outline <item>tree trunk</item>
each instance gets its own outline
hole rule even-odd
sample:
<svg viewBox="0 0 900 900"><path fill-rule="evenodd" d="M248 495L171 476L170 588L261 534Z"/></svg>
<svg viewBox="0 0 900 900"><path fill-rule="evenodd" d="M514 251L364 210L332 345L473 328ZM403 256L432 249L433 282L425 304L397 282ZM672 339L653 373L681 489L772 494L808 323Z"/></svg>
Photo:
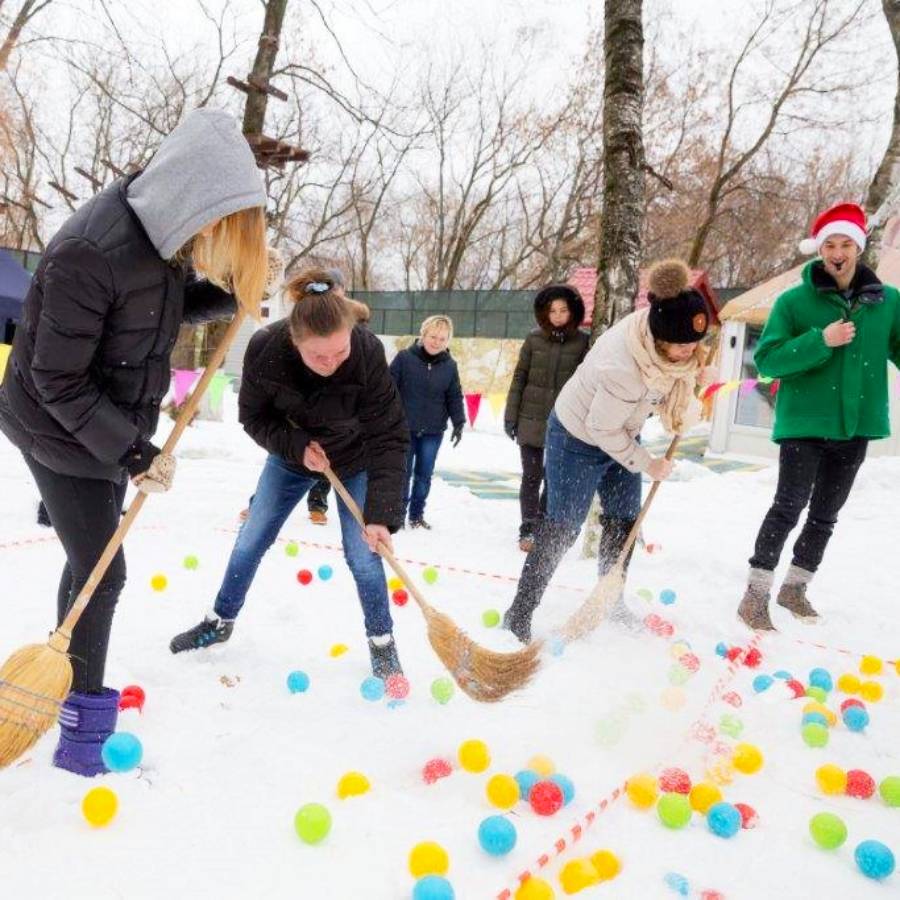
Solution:
<svg viewBox="0 0 900 900"><path fill-rule="evenodd" d="M0 44L0 71L4 71L7 67L11 53L17 44L22 31L32 18L48 5L53 0L46 0L42 3L38 4L37 0L25 0L9 27L7 33Z"/></svg>
<svg viewBox="0 0 900 900"><path fill-rule="evenodd" d="M883 11L892 36L898 59L898 83L895 95L892 132L885 153L869 188L866 200L866 210L872 218L872 227L867 243L865 261L874 271L878 266L883 234L887 220L897 205L900 188L900 0L882 0Z"/></svg>

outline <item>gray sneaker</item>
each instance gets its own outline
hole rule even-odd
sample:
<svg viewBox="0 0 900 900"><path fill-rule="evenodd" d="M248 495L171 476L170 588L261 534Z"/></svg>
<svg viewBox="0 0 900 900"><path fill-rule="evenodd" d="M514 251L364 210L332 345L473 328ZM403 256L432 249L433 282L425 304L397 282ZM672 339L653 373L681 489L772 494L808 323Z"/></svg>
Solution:
<svg viewBox="0 0 900 900"><path fill-rule="evenodd" d="M769 591L756 585L750 584L747 588L737 611L738 617L751 629L757 631L772 631L776 630L771 620L768 609L770 597Z"/></svg>
<svg viewBox="0 0 900 900"><path fill-rule="evenodd" d="M776 601L778 605L786 609L799 620L808 623L814 623L819 619L819 615L810 603L806 596L807 583L784 583L781 587Z"/></svg>

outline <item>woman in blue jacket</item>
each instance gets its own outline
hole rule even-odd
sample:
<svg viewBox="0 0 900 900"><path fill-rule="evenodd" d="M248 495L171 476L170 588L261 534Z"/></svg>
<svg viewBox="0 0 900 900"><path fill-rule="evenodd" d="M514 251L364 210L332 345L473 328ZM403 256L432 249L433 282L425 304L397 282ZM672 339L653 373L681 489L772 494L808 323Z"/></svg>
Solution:
<svg viewBox="0 0 900 900"><path fill-rule="evenodd" d="M401 396L410 432L410 441L404 502L411 528L431 528L423 517L437 455L449 417L453 425L451 441L455 448L460 442L465 421L462 392L457 365L447 349L453 333L452 320L446 315L434 315L425 319L421 326L419 339L409 348L399 352L389 368Z"/></svg>

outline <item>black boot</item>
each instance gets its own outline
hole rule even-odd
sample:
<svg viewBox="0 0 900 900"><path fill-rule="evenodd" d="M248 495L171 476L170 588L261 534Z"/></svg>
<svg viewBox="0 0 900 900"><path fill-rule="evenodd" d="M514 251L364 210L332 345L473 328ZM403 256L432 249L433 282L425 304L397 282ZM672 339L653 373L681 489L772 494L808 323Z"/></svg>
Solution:
<svg viewBox="0 0 900 900"><path fill-rule="evenodd" d="M601 514L599 521L602 530L598 548L598 573L601 578L614 567L625 545L636 520L617 518ZM629 610L625 602L622 591L607 612L609 620L632 631L639 631L642 626L641 619ZM624 562L623 574L627 573L635 545L631 546Z"/></svg>
<svg viewBox="0 0 900 900"><path fill-rule="evenodd" d="M178 635L170 641L170 649L172 653L177 653L204 648L213 644L227 641L231 636L234 625L234 620L225 620L213 615L205 617L203 621L189 630Z"/></svg>
<svg viewBox="0 0 900 900"><path fill-rule="evenodd" d="M380 646L374 642L380 638L369 638L368 642L373 675L378 678L386 679L392 675L402 675L403 671L399 659L393 635L385 635L390 639Z"/></svg>

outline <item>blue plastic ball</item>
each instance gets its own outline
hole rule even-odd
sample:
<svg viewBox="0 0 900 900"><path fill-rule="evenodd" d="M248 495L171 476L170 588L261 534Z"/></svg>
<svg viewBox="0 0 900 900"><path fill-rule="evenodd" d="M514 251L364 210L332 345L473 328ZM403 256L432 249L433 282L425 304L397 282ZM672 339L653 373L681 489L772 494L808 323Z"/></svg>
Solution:
<svg viewBox="0 0 900 900"><path fill-rule="evenodd" d="M360 692L363 698L369 701L374 702L380 701L384 696L386 690L384 681L380 678L373 676L369 676L364 679L360 687Z"/></svg>
<svg viewBox="0 0 900 900"><path fill-rule="evenodd" d="M828 722L826 717L821 713L813 711L814 712L805 713L802 718L801 723L801 727L811 723L819 724L828 727Z"/></svg>
<svg viewBox="0 0 900 900"><path fill-rule="evenodd" d="M548 644L549 651L553 657L558 657L562 656L565 650L565 643L559 636L554 636L549 639Z"/></svg>
<svg viewBox="0 0 900 900"><path fill-rule="evenodd" d="M825 668L815 668L810 671L809 678L809 685L819 687L828 692L833 691L833 680L831 675Z"/></svg>
<svg viewBox="0 0 900 900"><path fill-rule="evenodd" d="M861 732L866 728L870 720L869 714L865 708L853 705L847 707L842 714L843 721L847 728L854 732Z"/></svg>
<svg viewBox="0 0 900 900"><path fill-rule="evenodd" d="M760 674L753 679L752 686L753 690L757 693L761 693L769 689L774 682L774 678L772 676L765 674Z"/></svg>
<svg viewBox="0 0 900 900"><path fill-rule="evenodd" d="M740 812L736 807L729 803L723 801L717 803L710 807L707 813L707 823L710 830L718 836L725 838L731 838L741 829L742 819Z"/></svg>
<svg viewBox="0 0 900 900"><path fill-rule="evenodd" d="M291 693L301 693L306 692L310 684L309 676L305 672L297 670L290 673L287 678L287 687Z"/></svg>
<svg viewBox="0 0 900 900"><path fill-rule="evenodd" d="M715 653L722 658L726 657L728 650L728 646L723 642L718 642L715 648Z"/></svg>
<svg viewBox="0 0 900 900"><path fill-rule="evenodd" d="M677 596L675 591L667 588L661 591L659 597L660 602L665 605L671 605L675 603Z"/></svg>
<svg viewBox="0 0 900 900"><path fill-rule="evenodd" d="M503 856L510 852L515 846L517 838L516 828L505 816L495 815L482 820L478 830L478 840L481 847L491 856Z"/></svg>
<svg viewBox="0 0 900 900"><path fill-rule="evenodd" d="M575 794L575 787L571 779L564 775L558 773L550 776L549 780L555 783L561 790L563 794L563 802L564 806L568 805L574 798Z"/></svg>
<svg viewBox="0 0 900 900"><path fill-rule="evenodd" d="M140 740L133 734L126 732L116 732L109 736L103 744L101 751L101 756L104 764L110 771L120 773L129 771L137 767L142 760L143 750Z"/></svg>
<svg viewBox="0 0 900 900"><path fill-rule="evenodd" d="M525 798L529 798L532 787L541 780L541 776L532 770L519 770L514 777L519 787L520 793L520 797Z"/></svg>
<svg viewBox="0 0 900 900"><path fill-rule="evenodd" d="M428 875L416 882L413 892L413 900L455 900L455 893L453 888L449 881L441 876L433 875Z"/></svg>
<svg viewBox="0 0 900 900"><path fill-rule="evenodd" d="M792 674L785 670L779 670L773 673L773 677L787 681L792 679Z"/></svg>
<svg viewBox="0 0 900 900"><path fill-rule="evenodd" d="M665 875L664 880L667 886L681 896L686 897L690 895L690 885L688 879L684 876L678 873L670 872Z"/></svg>
<svg viewBox="0 0 900 900"><path fill-rule="evenodd" d="M333 575L333 570L332 566L326 564L322 564L317 570L320 580L325 581L329 580Z"/></svg>
<svg viewBox="0 0 900 900"><path fill-rule="evenodd" d="M859 843L854 852L855 861L860 870L865 876L877 880L883 879L891 875L895 867L895 858L891 850L884 844L876 840L869 840Z"/></svg>

